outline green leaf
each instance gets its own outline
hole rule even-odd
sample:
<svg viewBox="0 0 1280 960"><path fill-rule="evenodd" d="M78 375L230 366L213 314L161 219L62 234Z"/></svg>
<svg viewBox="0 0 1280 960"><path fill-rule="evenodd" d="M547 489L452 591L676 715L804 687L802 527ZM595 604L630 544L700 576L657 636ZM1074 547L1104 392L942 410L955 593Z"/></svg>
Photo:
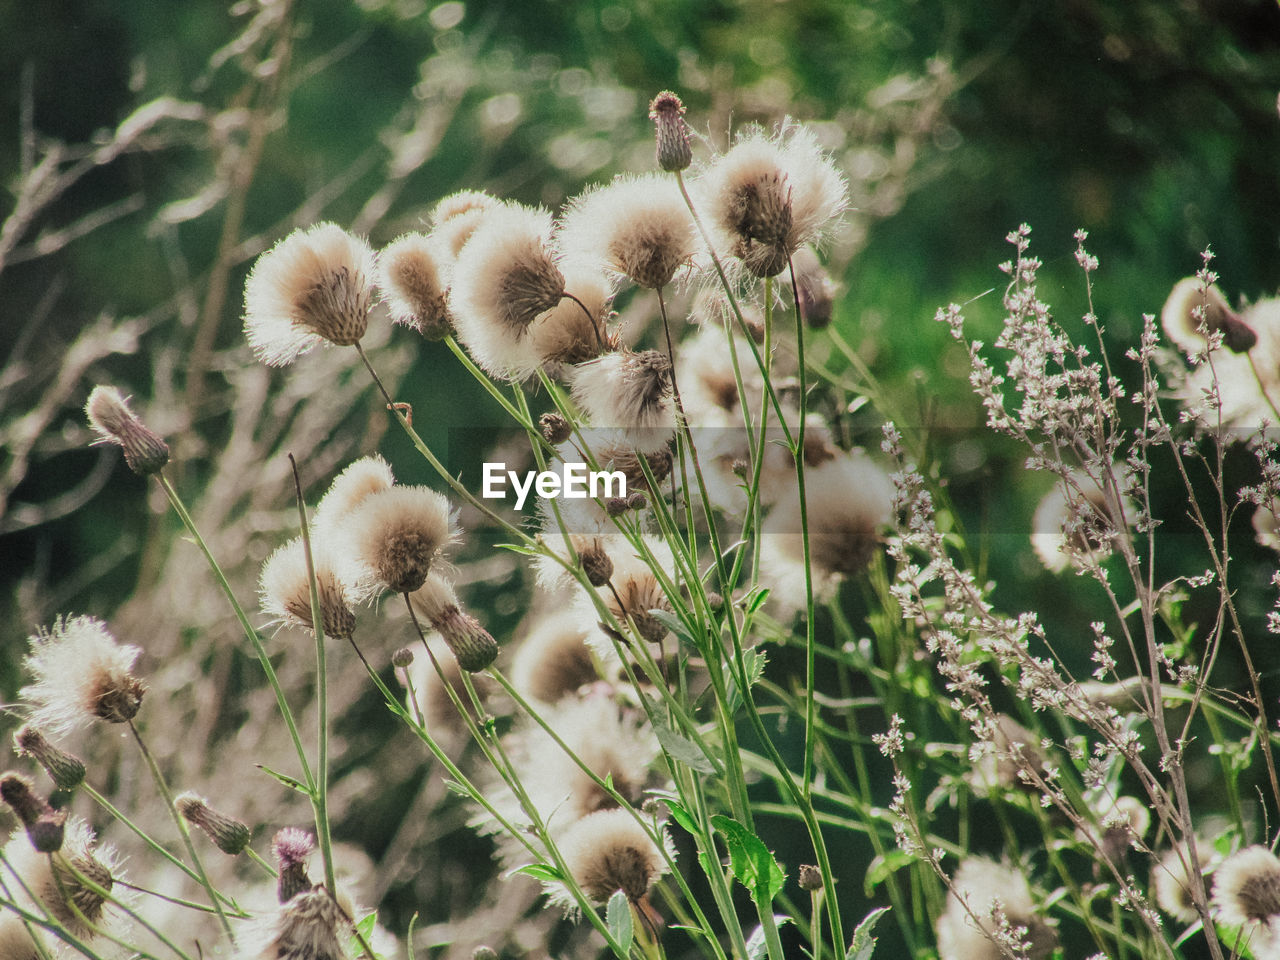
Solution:
<svg viewBox="0 0 1280 960"><path fill-rule="evenodd" d="M471 791L464 785L454 780L446 778L444 782L446 789L455 794L468 798L472 797Z"/></svg>
<svg viewBox="0 0 1280 960"><path fill-rule="evenodd" d="M765 587L757 587L748 594L745 608L745 612L748 617L762 606L770 595L770 590Z"/></svg>
<svg viewBox="0 0 1280 960"><path fill-rule="evenodd" d="M310 792L306 786L300 781L290 776L277 772L266 766L261 764L256 764L256 766L283 784L306 796L310 796Z"/></svg>
<svg viewBox="0 0 1280 960"><path fill-rule="evenodd" d="M676 732L667 722L659 706L654 701L649 701L652 708L649 713L655 735L665 752L674 759L686 765L695 771L706 774L718 774L718 765L702 749L699 745Z"/></svg>
<svg viewBox="0 0 1280 960"><path fill-rule="evenodd" d="M876 888L898 870L914 862L914 858L898 849L890 848L882 855L875 857L868 868L864 878L864 892L868 897L872 896Z"/></svg>
<svg viewBox="0 0 1280 960"><path fill-rule="evenodd" d="M377 922L377 911L372 911L354 925L355 933L368 944ZM353 956L363 956L363 952L360 946L360 942L355 934L350 939L350 951ZM375 952L375 957L379 956Z"/></svg>
<svg viewBox="0 0 1280 960"><path fill-rule="evenodd" d="M877 939L871 935L871 931L882 916L890 911L890 907L880 907L872 911L857 925L848 950L845 955L845 960L870 960L875 948Z"/></svg>
<svg viewBox="0 0 1280 960"><path fill-rule="evenodd" d="M655 608L647 612L662 623L670 630L683 642L699 650L703 649L694 637L685 623L669 611Z"/></svg>
<svg viewBox="0 0 1280 960"><path fill-rule="evenodd" d="M540 864L528 864L510 871L514 874L522 874L543 882L560 882L563 878L559 870L551 866Z"/></svg>
<svg viewBox="0 0 1280 960"><path fill-rule="evenodd" d="M610 934L621 947L624 954L629 952L633 939L633 920L631 906L623 890L619 889L613 893L608 902L606 909L606 923Z"/></svg>
<svg viewBox="0 0 1280 960"><path fill-rule="evenodd" d="M696 823L693 818L679 801L669 796L661 797L666 804L673 819L685 830L692 835L696 836L699 832Z"/></svg>
<svg viewBox="0 0 1280 960"><path fill-rule="evenodd" d="M719 815L711 819L712 824L724 837L729 850L731 872L747 889L758 906L768 905L784 886L786 876L765 844L742 824L730 817Z"/></svg>
<svg viewBox="0 0 1280 960"><path fill-rule="evenodd" d="M767 952L767 946L764 929L762 925L757 925L746 943L746 954L747 960L763 960Z"/></svg>
<svg viewBox="0 0 1280 960"><path fill-rule="evenodd" d="M746 675L748 690L756 684L762 677L767 660L767 656L761 649L743 650L743 658ZM724 669L726 680L726 697L729 714L735 714L741 702L741 696L735 677L735 672L732 668L732 664L726 663Z"/></svg>
<svg viewBox="0 0 1280 960"><path fill-rule="evenodd" d="M496 548L504 549L521 554L533 557L540 557L545 556L545 552L522 544L504 543L495 544Z"/></svg>
<svg viewBox="0 0 1280 960"><path fill-rule="evenodd" d="M415 911L411 917L408 926L406 936L406 944L408 955L408 960L416 960L416 957L413 945L414 941L414 931L419 914Z"/></svg>

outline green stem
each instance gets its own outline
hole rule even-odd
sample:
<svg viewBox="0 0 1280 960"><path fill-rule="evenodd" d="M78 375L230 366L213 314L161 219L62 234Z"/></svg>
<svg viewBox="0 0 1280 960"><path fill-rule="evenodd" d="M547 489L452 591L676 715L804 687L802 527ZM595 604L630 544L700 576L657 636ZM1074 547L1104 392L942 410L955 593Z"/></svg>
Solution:
<svg viewBox="0 0 1280 960"><path fill-rule="evenodd" d="M146 745L133 721L129 720L127 724L173 819L177 827L199 881L209 895L220 922L230 942L234 945L235 937L228 920L222 908L220 900L208 877L190 836L185 820L177 809L172 793L152 754Z"/></svg>
<svg viewBox="0 0 1280 960"><path fill-rule="evenodd" d="M305 785L310 789L314 788L313 778L295 721L259 633L252 626L219 565L213 556L182 501L163 473L157 473L156 477L171 505L205 557L224 594L228 599L245 634L252 646L276 698L278 708L285 721L299 761Z"/></svg>

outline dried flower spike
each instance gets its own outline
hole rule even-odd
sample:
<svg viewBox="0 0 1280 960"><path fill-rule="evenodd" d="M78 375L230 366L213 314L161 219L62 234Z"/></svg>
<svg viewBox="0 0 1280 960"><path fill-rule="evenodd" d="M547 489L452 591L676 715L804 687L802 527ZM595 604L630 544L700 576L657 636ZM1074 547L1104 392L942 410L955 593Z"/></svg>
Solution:
<svg viewBox="0 0 1280 960"><path fill-rule="evenodd" d="M21 756L33 758L44 768L58 788L62 790L73 790L83 782L86 772L84 763L78 758L60 749L49 742L38 729L30 723L20 728L14 736L15 751Z"/></svg>
<svg viewBox="0 0 1280 960"><path fill-rule="evenodd" d="M205 799L189 792L179 795L175 800L175 805L182 816L205 833L218 849L227 854L234 856L240 854L248 845L251 838L251 831L247 825L236 819L211 808Z"/></svg>
<svg viewBox="0 0 1280 960"><path fill-rule="evenodd" d="M684 117L686 109L678 95L670 91L662 91L650 102L649 117L655 124L656 154L657 163L662 170L670 172L681 171L688 168L693 160L687 127Z"/></svg>
<svg viewBox="0 0 1280 960"><path fill-rule="evenodd" d="M244 329L257 358L272 366L285 365L322 343L348 346L358 343L364 335L373 298L375 255L367 243L332 223L320 223L308 229L295 231L259 257L246 282Z"/></svg>
<svg viewBox="0 0 1280 960"><path fill-rule="evenodd" d="M128 468L140 475L149 475L160 471L168 462L170 455L169 447L164 440L152 431L129 409L127 401L116 388L101 385L94 388L88 399L85 409L89 424L100 436L96 443L113 443L121 446Z"/></svg>
<svg viewBox="0 0 1280 960"><path fill-rule="evenodd" d="M144 682L132 674L133 665L141 651L137 647L120 645L101 621L89 616L58 619L51 630L30 637L31 651L25 661L26 669L34 675L36 681L19 692L33 707L30 717L32 724L57 736L92 723L95 719L113 723L129 722L138 712L146 687Z"/></svg>

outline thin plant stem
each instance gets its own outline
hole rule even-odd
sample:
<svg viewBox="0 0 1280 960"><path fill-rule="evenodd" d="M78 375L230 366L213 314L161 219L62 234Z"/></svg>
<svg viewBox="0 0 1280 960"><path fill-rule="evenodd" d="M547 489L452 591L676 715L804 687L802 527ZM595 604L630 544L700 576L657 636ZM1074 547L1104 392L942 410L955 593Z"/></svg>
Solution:
<svg viewBox="0 0 1280 960"><path fill-rule="evenodd" d="M305 504L295 458L288 454L294 480L298 515L308 580L312 627L316 656L316 676L318 709L317 732L317 766L315 783L311 786L310 795L323 863L326 889L333 895L336 891L332 852L331 830L329 821L327 799L328 773L328 712L327 657L322 609L318 590Z"/></svg>
<svg viewBox="0 0 1280 960"><path fill-rule="evenodd" d="M230 942L235 944L235 937L216 891L208 877L190 836L185 820L177 809L173 795L158 765L132 719L126 723L134 739L176 825L199 881L208 894L222 926Z"/></svg>

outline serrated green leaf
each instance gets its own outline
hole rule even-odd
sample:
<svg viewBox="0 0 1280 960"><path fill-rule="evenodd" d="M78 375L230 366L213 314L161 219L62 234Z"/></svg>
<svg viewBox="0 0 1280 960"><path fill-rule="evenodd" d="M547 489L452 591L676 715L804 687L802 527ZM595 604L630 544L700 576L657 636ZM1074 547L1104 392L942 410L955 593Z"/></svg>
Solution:
<svg viewBox="0 0 1280 960"><path fill-rule="evenodd" d="M786 877L772 854L761 840L735 819L720 814L711 819L712 824L724 837L730 853L730 868L736 879L744 885L758 906L768 905L783 887Z"/></svg>
<svg viewBox="0 0 1280 960"><path fill-rule="evenodd" d="M761 679L768 658L762 650L746 650L742 652L748 686L748 690L752 687ZM725 674L727 691L726 696L728 712L732 714L736 712L741 703L742 697L736 681L736 673L732 668L732 664L725 664L724 670Z"/></svg>
<svg viewBox="0 0 1280 960"><path fill-rule="evenodd" d="M877 939L871 935L871 931L883 915L889 912L890 907L880 907L872 911L860 922L855 930L848 950L845 955L845 960L870 960L875 948Z"/></svg>
<svg viewBox="0 0 1280 960"><path fill-rule="evenodd" d="M718 774L718 765L702 749L699 745L676 732L667 722L658 705L650 701L651 706L650 715L655 736L666 753L674 759L683 763L695 771L706 774Z"/></svg>
<svg viewBox="0 0 1280 960"><path fill-rule="evenodd" d="M619 889L609 899L606 909L606 923L610 934L621 947L625 955L630 949L634 934L632 913L630 904L623 890Z"/></svg>
<svg viewBox="0 0 1280 960"><path fill-rule="evenodd" d="M306 796L310 796L310 792L306 786L300 781L290 776L277 772L266 766L261 764L256 764L256 766L283 784Z"/></svg>
<svg viewBox="0 0 1280 960"><path fill-rule="evenodd" d="M561 874L556 868L541 864L528 864L510 871L514 874L522 874L543 882L559 882L563 879Z"/></svg>

